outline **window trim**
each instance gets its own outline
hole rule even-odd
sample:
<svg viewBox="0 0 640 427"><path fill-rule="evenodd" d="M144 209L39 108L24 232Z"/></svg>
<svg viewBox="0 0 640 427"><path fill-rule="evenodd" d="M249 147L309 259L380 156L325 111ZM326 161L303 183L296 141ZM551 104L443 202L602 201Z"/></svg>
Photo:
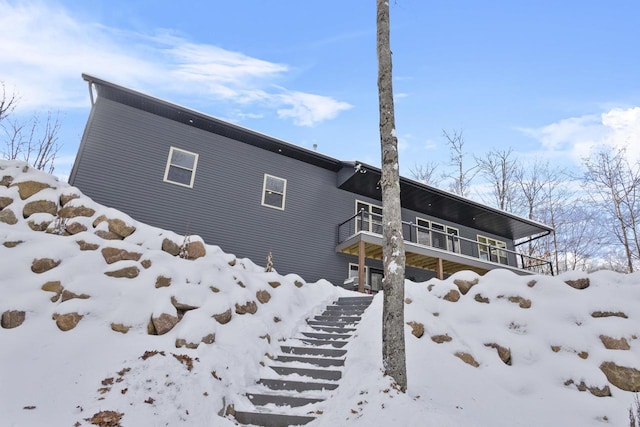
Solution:
<svg viewBox="0 0 640 427"><path fill-rule="evenodd" d="M191 152L177 147L171 146L168 156L163 179L163 182L165 182L184 187L189 188L193 188L194 184L199 155L198 153ZM195 156L192 169L186 168L182 166L171 164L174 152L180 152L191 155ZM170 169L172 166L183 170L187 170L191 172L191 178L189 184L182 183L177 181L170 180L168 177Z"/></svg>
<svg viewBox="0 0 640 427"><path fill-rule="evenodd" d="M383 218L383 213L379 214L372 212L372 208L376 208L383 212L382 206L356 199L355 202L355 214L359 215L358 204L367 205L369 209L368 210L368 215L365 221L367 224L367 230L363 229L361 224L357 227L359 231L366 231L371 232L377 234L382 234ZM374 226L379 227L380 229L380 233L374 232ZM360 220L360 216L356 216L356 224ZM376 215L375 217L372 215Z"/></svg>
<svg viewBox="0 0 640 427"><path fill-rule="evenodd" d="M421 217L416 216L416 226L421 228L416 228L416 243L432 247L431 230L431 221ZM426 244L420 242L420 236L422 235L426 236L428 241ZM426 223L426 226L419 223L421 222Z"/></svg>
<svg viewBox="0 0 640 427"><path fill-rule="evenodd" d="M355 271L358 272L359 276L359 266L357 263L349 263L348 268L348 278L350 278L354 277L354 278L358 279L358 276L353 276L351 276L352 268L353 267L355 267ZM365 286L370 284L369 283L369 266L364 265L364 269L365 271L364 282Z"/></svg>
<svg viewBox="0 0 640 427"><path fill-rule="evenodd" d="M286 196L287 184L287 179L279 177L265 173L263 179L262 196L261 205L267 207L284 211L285 209ZM278 206L272 205L265 202L265 197L268 191L278 194L282 195L282 205ZM272 190L267 190L266 183L267 185L268 178L272 178L278 180L283 181L283 191L282 193Z"/></svg>
<svg viewBox="0 0 640 427"><path fill-rule="evenodd" d="M506 252L508 248L506 241L502 241L492 238L478 234L476 238L478 246L478 257L483 260L496 263L502 265L509 265L509 261L508 252ZM493 250L496 252L496 259L494 262L491 258ZM481 256L483 253L487 255L486 259ZM500 262L502 257L506 262ZM484 239L484 242L481 242L480 239ZM502 252L505 256L500 256ZM491 244L490 242L494 242L496 244ZM486 247L486 249L482 249L482 247ZM501 251L503 248L505 251Z"/></svg>

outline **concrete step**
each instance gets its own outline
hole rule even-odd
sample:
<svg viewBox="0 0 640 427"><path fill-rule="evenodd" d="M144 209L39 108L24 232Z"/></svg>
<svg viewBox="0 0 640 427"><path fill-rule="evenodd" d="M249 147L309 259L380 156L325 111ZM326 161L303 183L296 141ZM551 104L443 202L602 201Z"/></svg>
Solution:
<svg viewBox="0 0 640 427"><path fill-rule="evenodd" d="M264 412L253 412L235 411L235 418L239 423L243 424L267 427L287 427L297 425L304 425L314 420L316 417L307 416L289 415Z"/></svg>
<svg viewBox="0 0 640 427"><path fill-rule="evenodd" d="M311 338L323 340L347 340L353 335L347 334L330 333L320 332L302 332L301 334L308 338Z"/></svg>
<svg viewBox="0 0 640 427"><path fill-rule="evenodd" d="M363 311L364 310L326 310L320 315L324 316L339 317L358 317L362 315Z"/></svg>
<svg viewBox="0 0 640 427"><path fill-rule="evenodd" d="M328 326L310 325L311 329L321 331L335 333L348 333L356 331L356 329L354 328L346 328L338 326Z"/></svg>
<svg viewBox="0 0 640 427"><path fill-rule="evenodd" d="M278 366L268 366L273 370L280 375L294 375L296 374L302 376L320 380L329 380L336 381L341 378L342 372L333 370L321 369L309 369L288 367Z"/></svg>
<svg viewBox="0 0 640 427"><path fill-rule="evenodd" d="M344 359L313 357L290 356L288 355L280 355L273 359L277 362L285 363L292 362L298 362L310 364L316 366L326 367L337 366L344 366Z"/></svg>
<svg viewBox="0 0 640 427"><path fill-rule="evenodd" d="M326 399L316 398L311 398L281 395L272 394L252 393L247 393L247 396L252 403L257 406L263 406L269 404L273 404L277 406L284 406L297 407L320 402L324 401Z"/></svg>
<svg viewBox="0 0 640 427"><path fill-rule="evenodd" d="M282 390L302 392L307 391L335 390L338 386L337 383L314 382L292 381L284 379L260 379L257 383L273 390Z"/></svg>
<svg viewBox="0 0 640 427"><path fill-rule="evenodd" d="M329 340L321 340L310 338L296 338L300 341L306 344L316 346L331 346L337 348L341 348L345 346L348 342L347 341Z"/></svg>
<svg viewBox="0 0 640 427"><path fill-rule="evenodd" d="M343 325L348 324L354 324L358 323L362 318L358 316L345 316L319 315L314 317L314 320L321 321L335 322L339 322L343 324Z"/></svg>
<svg viewBox="0 0 640 427"><path fill-rule="evenodd" d="M342 327L351 325L341 321L340 322L335 320L335 317L334 320L318 320L308 319L306 323L310 326L335 327ZM353 324L357 323L358 322L354 322Z"/></svg>
<svg viewBox="0 0 640 427"><path fill-rule="evenodd" d="M330 349L311 347L284 346L283 346L281 346L281 350L283 353L301 355L312 355L325 357L341 357L345 355L347 351L340 349Z"/></svg>
<svg viewBox="0 0 640 427"><path fill-rule="evenodd" d="M373 296L365 296L361 297L343 297L339 298L337 302L333 304L340 305L366 305L366 306L370 305L373 299Z"/></svg>

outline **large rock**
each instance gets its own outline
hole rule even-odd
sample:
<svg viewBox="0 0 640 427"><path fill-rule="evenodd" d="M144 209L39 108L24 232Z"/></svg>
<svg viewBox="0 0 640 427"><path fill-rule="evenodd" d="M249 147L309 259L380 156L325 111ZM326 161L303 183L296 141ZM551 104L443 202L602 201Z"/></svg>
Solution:
<svg viewBox="0 0 640 427"><path fill-rule="evenodd" d="M256 292L256 297L260 303L264 304L268 302L271 298L271 296L267 290L260 290Z"/></svg>
<svg viewBox="0 0 640 427"><path fill-rule="evenodd" d="M4 209L12 203L13 203L13 199L9 197L0 197L0 210Z"/></svg>
<svg viewBox="0 0 640 427"><path fill-rule="evenodd" d="M564 386L575 385L578 390L582 392L589 391L593 395L597 397L607 397L611 396L610 386L605 385L601 387L593 386L588 386L583 380L579 383L577 383L570 379L570 380L565 381Z"/></svg>
<svg viewBox="0 0 640 427"><path fill-rule="evenodd" d="M199 241L195 241L187 244L186 248L187 258L191 260L195 259L200 258L206 255L206 251L205 247L203 243Z"/></svg>
<svg viewBox="0 0 640 427"><path fill-rule="evenodd" d="M46 188L53 188L47 184L41 182L33 181L28 181L12 184L11 187L18 187L18 191L20 196L22 200L24 200L33 195Z"/></svg>
<svg viewBox="0 0 640 427"><path fill-rule="evenodd" d="M87 227L84 225L78 222L72 222L65 225L65 229L70 235L74 235L79 233L82 232L87 231Z"/></svg>
<svg viewBox="0 0 640 427"><path fill-rule="evenodd" d="M566 284L576 289L582 290L588 288L590 284L590 282L589 278L580 278L582 279L573 280L569 280L565 281Z"/></svg>
<svg viewBox="0 0 640 427"><path fill-rule="evenodd" d="M180 245L179 245L173 241L167 238L165 238L162 243L162 250L174 256L177 256L180 252Z"/></svg>
<svg viewBox="0 0 640 427"><path fill-rule="evenodd" d="M99 248L99 244L89 243L83 240L79 240L75 242L79 245L81 251L90 251L95 250Z"/></svg>
<svg viewBox="0 0 640 427"><path fill-rule="evenodd" d="M228 310L222 313L213 315L212 317L220 324L224 324L228 323L231 319L232 315L232 313L231 309L228 309Z"/></svg>
<svg viewBox="0 0 640 427"><path fill-rule="evenodd" d="M122 240L121 236L117 234L107 230L97 230L93 233L102 239L109 240Z"/></svg>
<svg viewBox="0 0 640 427"><path fill-rule="evenodd" d="M640 392L640 370L634 368L621 366L617 365L613 362L603 362L600 366L601 371L603 372L611 384L623 390L636 393Z"/></svg>
<svg viewBox="0 0 640 427"><path fill-rule="evenodd" d="M105 272L104 274L110 277L121 278L129 278L129 279L137 277L139 275L139 271L138 267L134 266L130 266L117 270Z"/></svg>
<svg viewBox="0 0 640 427"><path fill-rule="evenodd" d="M13 181L13 177L9 175L4 175L0 181L0 186L9 187Z"/></svg>
<svg viewBox="0 0 640 427"><path fill-rule="evenodd" d="M454 279L454 283L458 288L463 295L466 295L467 293L471 288L472 287L478 283L478 278L476 278L471 281L459 279Z"/></svg>
<svg viewBox="0 0 640 427"><path fill-rule="evenodd" d="M95 214L95 210L81 205L79 206L66 206L61 208L58 212L58 216L62 218L87 217L91 217Z"/></svg>
<svg viewBox="0 0 640 427"><path fill-rule="evenodd" d="M518 296L510 296L508 299L510 302L518 304L520 308L526 309L530 308L532 304L531 300Z"/></svg>
<svg viewBox="0 0 640 427"><path fill-rule="evenodd" d="M33 220L28 220L27 224L31 230L36 231L44 231L48 229L52 221L48 220L42 220L38 222L37 222Z"/></svg>
<svg viewBox="0 0 640 427"><path fill-rule="evenodd" d="M24 322L25 318L25 312L16 310L10 310L2 313L0 321L0 325L2 328L9 329L14 328L20 326Z"/></svg>
<svg viewBox="0 0 640 427"><path fill-rule="evenodd" d="M66 289L65 288L62 292L61 297L61 302L64 302L71 299L86 299L90 298L90 296L86 294L82 293L83 294L77 294Z"/></svg>
<svg viewBox="0 0 640 427"><path fill-rule="evenodd" d="M460 299L461 295L460 294L457 290L453 289L452 289L442 298L445 300L451 302L456 302Z"/></svg>
<svg viewBox="0 0 640 427"><path fill-rule="evenodd" d="M32 264L31 269L34 273L40 274L50 270L58 266L61 262L61 260L54 260L50 258L44 258L40 259L35 259Z"/></svg>
<svg viewBox="0 0 640 427"><path fill-rule="evenodd" d="M456 351L455 356L459 358L466 363L476 368L480 366L479 364L474 358L471 354L464 352L457 352Z"/></svg>
<svg viewBox="0 0 640 427"><path fill-rule="evenodd" d="M179 311L186 311L193 310L198 308L198 306L196 306L180 302L179 302L175 296L171 296L171 302L174 307Z"/></svg>
<svg viewBox="0 0 640 427"><path fill-rule="evenodd" d="M49 281L42 285L41 290L49 292L53 292L55 295L50 298L52 302L55 302L59 300L63 291L63 286L62 286L60 281Z"/></svg>
<svg viewBox="0 0 640 427"><path fill-rule="evenodd" d="M124 238L128 237L135 232L136 228L133 226L126 224L123 220L115 218L117 219L107 219L109 226L109 231L118 235Z"/></svg>
<svg viewBox="0 0 640 427"><path fill-rule="evenodd" d="M510 349L499 345L495 343L486 343L485 346L496 349L501 360L507 365L511 366L512 362L511 357L511 353Z"/></svg>
<svg viewBox="0 0 640 427"><path fill-rule="evenodd" d="M4 209L0 211L0 222L5 223L10 225L14 225L17 223L17 219L14 212L10 209Z"/></svg>
<svg viewBox="0 0 640 427"><path fill-rule="evenodd" d="M38 200L27 203L24 207L23 212L23 217L26 218L36 213L46 213L55 216L57 213L57 205L55 202L48 200Z"/></svg>
<svg viewBox="0 0 640 427"><path fill-rule="evenodd" d="M163 312L160 316L154 317L152 315L152 319L153 326L157 335L162 335L168 332L177 324L179 320L177 316L174 316Z"/></svg>
<svg viewBox="0 0 640 427"><path fill-rule="evenodd" d="M165 287L167 287L171 285L171 283L172 279L170 277L166 277L161 275L157 277L155 285L156 288Z"/></svg>
<svg viewBox="0 0 640 427"><path fill-rule="evenodd" d="M418 338L421 338L424 334L424 326L423 324L418 322L411 321L406 323L412 328L412 334Z"/></svg>
<svg viewBox="0 0 640 427"><path fill-rule="evenodd" d="M255 314L257 311L257 305L254 301L251 301L247 302L243 305L235 304L235 309L236 313L240 315L247 314Z"/></svg>
<svg viewBox="0 0 640 427"><path fill-rule="evenodd" d="M452 341L452 338L447 334L443 334L445 335L439 334L441 335L435 335L431 336L431 340L436 343L441 344L443 343Z"/></svg>
<svg viewBox="0 0 640 427"><path fill-rule="evenodd" d="M106 247L101 250L104 260L109 264L124 260L130 260L137 261L141 258L142 254L135 252L130 252L123 249L116 248L110 247Z"/></svg>
<svg viewBox="0 0 640 427"><path fill-rule="evenodd" d="M76 193L65 193L67 192L60 194L60 205L62 206L66 205L69 201L79 198L80 198L80 195Z"/></svg>
<svg viewBox="0 0 640 427"><path fill-rule="evenodd" d="M84 317L76 312L71 313L61 314L54 313L53 318L56 322L57 327L62 331L68 331L76 327L79 321Z"/></svg>
<svg viewBox="0 0 640 427"><path fill-rule="evenodd" d="M113 331L125 334L129 331L131 327L120 323L111 323L110 326Z"/></svg>
<svg viewBox="0 0 640 427"><path fill-rule="evenodd" d="M604 335L600 335L599 337L602 343L607 349L614 350L630 350L630 347L625 337L617 339Z"/></svg>

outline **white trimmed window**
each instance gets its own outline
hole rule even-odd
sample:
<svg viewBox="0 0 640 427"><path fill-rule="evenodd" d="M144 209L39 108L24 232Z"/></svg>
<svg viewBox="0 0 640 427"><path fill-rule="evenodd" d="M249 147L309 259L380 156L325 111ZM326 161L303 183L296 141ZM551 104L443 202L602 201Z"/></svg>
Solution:
<svg viewBox="0 0 640 427"><path fill-rule="evenodd" d="M198 159L198 154L183 150L171 146L168 158L163 181L191 188L193 187Z"/></svg>
<svg viewBox="0 0 640 427"><path fill-rule="evenodd" d="M507 252L500 249L506 249L507 245L506 242L493 239L479 235L477 237L479 258L481 259L499 263L504 265L508 264Z"/></svg>
<svg viewBox="0 0 640 427"><path fill-rule="evenodd" d="M262 197L262 205L282 210L285 208L286 185L287 183L286 179L280 178L265 173L264 177Z"/></svg>
<svg viewBox="0 0 640 427"><path fill-rule="evenodd" d="M358 264L350 263L349 264L349 271L348 276L349 278L353 278L356 280L355 284L359 283L357 282L359 275L359 268ZM369 268L370 267L366 266L364 267L365 271L364 279L365 285L368 285Z"/></svg>
<svg viewBox="0 0 640 427"><path fill-rule="evenodd" d="M365 211L356 217L357 225L357 231L367 231L379 234L383 233L382 227L383 211L381 206L375 205L362 201L356 200L355 210L358 215L361 211Z"/></svg>

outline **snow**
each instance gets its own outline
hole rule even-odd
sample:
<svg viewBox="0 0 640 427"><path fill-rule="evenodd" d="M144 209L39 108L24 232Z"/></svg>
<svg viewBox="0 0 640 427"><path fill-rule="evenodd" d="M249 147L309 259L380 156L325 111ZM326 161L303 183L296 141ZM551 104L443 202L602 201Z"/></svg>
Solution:
<svg viewBox="0 0 640 427"><path fill-rule="evenodd" d="M0 311L21 310L27 314L23 325L10 329L0 328L0 426L91 425L88 419L103 409L122 412L122 426L233 426L235 421L219 416L225 406L248 407L244 393L269 371L259 364L305 326L305 319L322 312L325 306L341 296L356 295L326 282L306 283L298 276L264 271L264 267L223 252L218 246L206 245L207 255L195 260L180 259L160 250L165 237L179 243L185 237L139 223L124 213L97 204L72 187L36 170L23 171L24 163L4 161L0 163L0 178L11 175L15 182L36 180L53 186L21 201L16 188L0 186L0 196L15 200L7 208L16 211L17 225L0 224ZM497 269L483 276L465 270L443 281L434 279L423 283L406 282L405 321L424 324L425 334L418 339L406 325L408 393L397 392L382 373L381 346L382 294L375 297L350 343L340 386L322 405L322 414L308 426L382 426L395 425L446 426L527 426L558 425L577 426L628 425L628 411L634 395L609 384L612 397L596 397L564 382L601 387L609 383L599 367L604 360L640 369L640 274L569 272L558 277L522 276ZM105 241L88 230L69 237L31 230L20 214L26 202L43 199L57 201L60 195L80 195L66 205L93 207L95 216L74 219L89 227L100 214L136 226L136 231L122 241ZM198 308L187 311L177 325L164 335L147 335L147 326L152 315L177 313L171 300ZM108 246L142 254L140 261L121 261L107 265L100 251ZM41 290L43 283L58 280L66 290L91 297L52 302L55 293ZM63 333L51 316L73 312L84 316L75 328ZM454 280L476 281L475 285L455 303L443 299L450 291L459 289ZM57 267L38 275L30 270L32 262L39 257L62 261ZM627 339L631 350L607 350L601 342L600 335ZM109 277L103 273L135 265L141 272L133 279ZM176 339L197 343L208 334L215 334L215 342L194 348L176 348ZM488 342L511 349L511 366L502 362ZM254 300L258 306L255 314L236 315L235 307ZM568 286L565 281L589 277L590 286L582 291ZM592 318L594 311L623 312L627 317ZM454 355L458 352L469 353L480 365L474 368ZM212 316L231 309L231 321L221 325ZM156 288L157 276L171 277L171 286ZM80 250L77 240L100 245L97 250ZM113 332L111 323L130 326L128 333ZM257 301L257 291L267 291L271 298L267 303ZM438 344L430 337L445 334L452 340ZM531 302L530 309L519 306L524 299ZM28 218L50 221L46 214ZM147 269L140 266L143 259L152 263ZM8 248L4 242L23 242ZM489 302L478 302L477 294Z"/></svg>

